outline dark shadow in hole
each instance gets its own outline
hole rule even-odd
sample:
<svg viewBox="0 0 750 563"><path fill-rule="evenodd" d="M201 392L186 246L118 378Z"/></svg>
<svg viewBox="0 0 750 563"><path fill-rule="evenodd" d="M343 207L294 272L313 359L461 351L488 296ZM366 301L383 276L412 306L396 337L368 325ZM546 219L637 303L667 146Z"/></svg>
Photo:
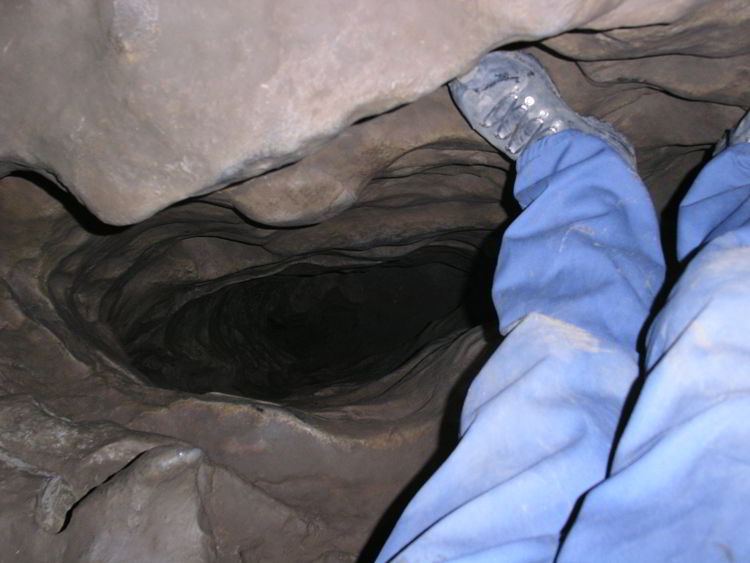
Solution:
<svg viewBox="0 0 750 563"><path fill-rule="evenodd" d="M471 269L468 273L463 301L469 321L472 326L481 326L486 340L492 340L498 333L498 321L492 300L492 288L494 273L496 266L498 253L502 235L502 231L495 231L485 238L479 247Z"/></svg>
<svg viewBox="0 0 750 563"><path fill-rule="evenodd" d="M109 235L121 232L128 228L128 227L110 225L103 222L94 215L72 195L58 186L51 180L39 173L32 171L15 171L8 176L21 178L33 184L43 190L51 197L60 203L71 216L77 221L80 226L88 232L95 235Z"/></svg>
<svg viewBox="0 0 750 563"><path fill-rule="evenodd" d="M497 232L499 237L503 234L513 220L521 214L521 208L514 196L513 191L517 174L515 166L511 166L506 175L506 180L502 192L500 203L507 214L507 218L500 226Z"/></svg>
<svg viewBox="0 0 750 563"><path fill-rule="evenodd" d="M667 267L667 277L665 286L672 287L684 268L684 264L679 263L677 257L677 235L678 213L680 204L702 169L712 158L712 150L706 150L700 162L688 172L668 201L661 215L661 240Z"/></svg>
<svg viewBox="0 0 750 563"><path fill-rule="evenodd" d="M487 319L487 308L492 310L492 323L485 322L481 323L485 339L490 343L499 339L498 319L492 300L492 287L500 248L505 231L521 212L521 207L515 199L513 193L516 176L516 169L514 165L507 172L500 200L500 204L507 214L506 219L483 242L478 249L477 257L467 280L467 292L473 294L466 299L470 309L474 307L477 311L475 319Z"/></svg>
<svg viewBox="0 0 750 563"><path fill-rule="evenodd" d="M118 335L135 366L156 386L196 393L215 391L268 400L277 400L305 396L321 388L346 382L351 384L376 379L390 373L429 342L468 327L481 326L490 331L496 323L490 289L497 240L478 230L482 237L460 233L476 250L470 253L437 243L374 266L333 269L309 264L294 265L274 275L227 286L185 304L164 320L152 319L145 315L131 332ZM122 312L131 319L135 312L129 307ZM119 323L114 318L109 321L115 332Z"/></svg>
<svg viewBox="0 0 750 563"><path fill-rule="evenodd" d="M81 503L92 495L103 486L107 484L131 466L135 464L135 462L152 450L148 449L137 454L130 460L121 467L108 476L102 481L90 489L86 492L70 506L65 515L64 521L62 526L58 532L58 534L67 530L74 512ZM164 446L155 446L159 448Z"/></svg>
<svg viewBox="0 0 750 563"><path fill-rule="evenodd" d="M391 114L410 104L408 103L401 103L387 110L360 118L352 123L351 126L355 126L366 123L374 119L383 115Z"/></svg>
<svg viewBox="0 0 750 563"><path fill-rule="evenodd" d="M438 446L436 450L419 471L394 499L381 517L373 532L358 557L357 563L368 563L375 560L405 508L419 490L450 455L459 441L460 419L465 397L472 382L481 369L500 344L502 339L499 333L496 314L493 324L483 324L482 329L487 342L486 346L459 377L446 399L446 408L440 423ZM469 276L467 291L474 291L490 295L498 253L504 232L521 211L520 207L513 197L513 188L516 176L515 167L511 167L507 174L500 202L509 217L486 239L479 250L476 261Z"/></svg>

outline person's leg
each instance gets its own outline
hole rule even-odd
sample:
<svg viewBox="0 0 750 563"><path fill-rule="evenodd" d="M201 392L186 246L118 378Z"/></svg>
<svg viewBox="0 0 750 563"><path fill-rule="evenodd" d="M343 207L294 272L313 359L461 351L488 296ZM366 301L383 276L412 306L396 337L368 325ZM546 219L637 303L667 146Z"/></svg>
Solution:
<svg viewBox="0 0 750 563"><path fill-rule="evenodd" d="M681 261L703 244L720 235L742 227L750 220L750 191L747 187L748 181L748 142L744 140L750 137L750 113L738 126L739 134L735 134L736 142L713 158L702 171L681 203L679 211L678 240L678 257Z"/></svg>
<svg viewBox="0 0 750 563"><path fill-rule="evenodd" d="M750 561L750 536L747 532L747 514L750 500L750 266L750 142L728 147L705 168L683 202L679 218L679 252L683 258L698 249L648 334L647 377L615 455L611 476L587 495L581 511L561 551L559 561Z"/></svg>
<svg viewBox="0 0 750 563"><path fill-rule="evenodd" d="M503 332L509 335L474 380L463 408L461 438L457 448L409 504L379 556L378 561L427 561L465 559L475 561L549 561L555 556L561 530L580 495L605 477L607 461L623 402L638 371L635 341L664 275L657 223L646 189L626 161L602 139L575 131L565 131L536 141L520 155L515 193L525 210L504 235L493 292Z"/></svg>

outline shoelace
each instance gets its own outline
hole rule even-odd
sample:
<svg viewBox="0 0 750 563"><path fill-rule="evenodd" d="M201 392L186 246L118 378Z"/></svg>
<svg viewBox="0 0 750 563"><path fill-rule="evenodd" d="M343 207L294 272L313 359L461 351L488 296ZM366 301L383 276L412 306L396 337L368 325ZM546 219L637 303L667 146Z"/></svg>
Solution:
<svg viewBox="0 0 750 563"><path fill-rule="evenodd" d="M545 136L559 132L563 128L562 120L556 119L548 123L549 111L543 109L535 116L529 119L529 111L536 103L536 99L529 95L522 97L517 93L513 93L503 97L500 101L482 120L482 125L488 128L499 122L494 134L497 138L504 141L509 138L508 149L512 154L517 154L532 138Z"/></svg>

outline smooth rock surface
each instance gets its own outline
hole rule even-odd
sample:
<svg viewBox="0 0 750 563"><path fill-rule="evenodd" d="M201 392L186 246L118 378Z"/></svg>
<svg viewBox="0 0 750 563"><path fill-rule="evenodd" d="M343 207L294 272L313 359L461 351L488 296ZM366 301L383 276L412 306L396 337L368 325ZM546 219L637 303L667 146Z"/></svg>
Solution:
<svg viewBox="0 0 750 563"><path fill-rule="evenodd" d="M24 167L41 172L70 191L104 222L121 225L136 222L175 202L244 180L302 157L352 122L416 99L470 68L479 56L495 46L553 36L570 29L661 24L713 14L742 19L750 9L736 0L685 0L665 4L635 0L566 3L564 9L549 0L476 1L430 0L389 1L357 0L300 3L272 0L171 3L160 0L74 0L52 4L12 0L4 5L0 28L0 174ZM685 25L695 32L695 23L674 27L678 43ZM662 44L669 45L673 34L659 29ZM721 44L735 43L722 36Z"/></svg>

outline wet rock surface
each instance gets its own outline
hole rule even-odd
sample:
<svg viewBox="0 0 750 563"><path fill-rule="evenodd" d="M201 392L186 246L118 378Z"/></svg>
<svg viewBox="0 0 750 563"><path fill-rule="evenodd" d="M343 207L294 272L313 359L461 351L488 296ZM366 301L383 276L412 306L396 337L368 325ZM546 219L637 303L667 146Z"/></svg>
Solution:
<svg viewBox="0 0 750 563"><path fill-rule="evenodd" d="M611 121L634 141L641 173L667 226L672 219L674 203L715 142L750 107L750 11L744 2L586 3L564 12L541 3L393 3L317 3L292 9L279 2L183 6L179 14L160 2L77 2L56 6L12 1L0 23L0 169L6 176L0 187L0 561L370 561L410 495L453 446L463 392L497 341L488 292L501 230L517 211L510 197L511 166L464 123L441 84L469 68L482 52L505 43L542 39L572 28L587 28L533 43L513 44L539 56L574 109Z"/></svg>

